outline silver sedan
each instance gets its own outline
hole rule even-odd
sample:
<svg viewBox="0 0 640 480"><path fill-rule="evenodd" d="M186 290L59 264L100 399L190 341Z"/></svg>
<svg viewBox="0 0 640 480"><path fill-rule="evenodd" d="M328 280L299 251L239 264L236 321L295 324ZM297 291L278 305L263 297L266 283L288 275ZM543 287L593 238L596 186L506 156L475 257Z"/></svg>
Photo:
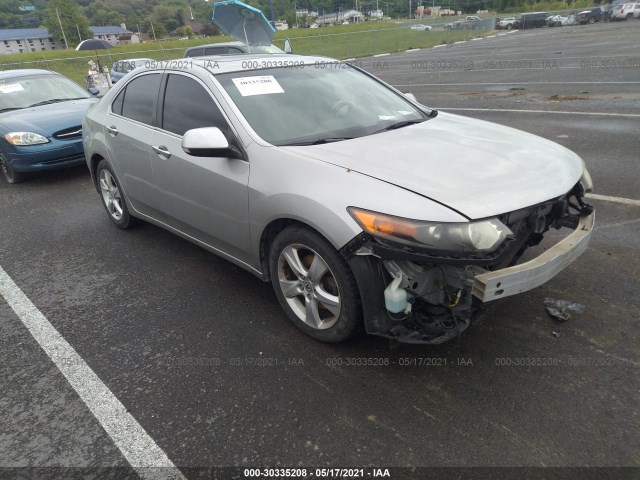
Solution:
<svg viewBox="0 0 640 480"><path fill-rule="evenodd" d="M553 142L503 126L435 111L354 66L327 58L286 55L245 55L160 62L127 74L87 115L83 124L84 147L89 168L109 218L117 227L128 228L142 220L158 225L225 258L273 284L277 298L293 324L313 338L328 342L345 341L360 329L405 343L442 343L465 331L480 304L535 288L555 276L586 249L593 226L593 210L583 197L593 186L583 162L576 154ZM525 250L535 247L549 230L566 227L566 237L528 262L519 261Z"/></svg>

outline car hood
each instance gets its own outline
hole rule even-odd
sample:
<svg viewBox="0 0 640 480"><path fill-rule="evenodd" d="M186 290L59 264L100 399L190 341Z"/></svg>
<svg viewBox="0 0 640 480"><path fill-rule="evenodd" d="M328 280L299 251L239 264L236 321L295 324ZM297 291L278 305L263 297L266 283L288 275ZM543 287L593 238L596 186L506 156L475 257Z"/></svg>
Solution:
<svg viewBox="0 0 640 480"><path fill-rule="evenodd" d="M11 131L27 131L37 133L46 137L51 137L54 133L64 129L81 125L84 116L89 107L99 100L95 98L87 98L87 99L68 101L11 111L0 114L0 123L5 133Z"/></svg>
<svg viewBox="0 0 640 480"><path fill-rule="evenodd" d="M305 155L346 168L414 192L443 204L471 219L484 218L531 206L567 193L581 177L584 167L581 159L573 152L551 141L509 127L451 114L441 113L435 118L422 123L382 133L350 140L321 145L301 147L283 147Z"/></svg>

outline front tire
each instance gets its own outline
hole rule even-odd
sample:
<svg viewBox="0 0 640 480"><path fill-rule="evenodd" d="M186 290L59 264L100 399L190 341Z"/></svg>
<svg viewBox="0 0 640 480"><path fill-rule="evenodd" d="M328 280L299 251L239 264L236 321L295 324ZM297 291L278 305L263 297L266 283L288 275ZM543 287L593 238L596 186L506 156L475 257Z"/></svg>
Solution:
<svg viewBox="0 0 640 480"><path fill-rule="evenodd" d="M24 176L22 173L14 171L10 166L4 155L0 152L0 171L5 179L9 184L15 184L20 183L24 180Z"/></svg>
<svg viewBox="0 0 640 480"><path fill-rule="evenodd" d="M278 234L271 245L269 262L272 284L280 304L293 324L299 329L316 340L332 343L342 342L352 337L362 327L361 303L358 288L353 274L345 261L328 241L315 232L302 226L290 226Z"/></svg>
<svg viewBox="0 0 640 480"><path fill-rule="evenodd" d="M122 190L111 167L106 160L102 160L98 165L96 172L102 203L110 219L118 228L127 229L139 223L139 220L130 215Z"/></svg>

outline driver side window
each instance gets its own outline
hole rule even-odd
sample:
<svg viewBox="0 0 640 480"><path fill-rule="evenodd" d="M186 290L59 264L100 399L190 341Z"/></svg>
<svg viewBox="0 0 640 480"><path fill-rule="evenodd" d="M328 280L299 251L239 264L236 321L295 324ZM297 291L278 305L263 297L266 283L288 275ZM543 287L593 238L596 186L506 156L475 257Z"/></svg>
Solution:
<svg viewBox="0 0 640 480"><path fill-rule="evenodd" d="M218 127L228 136L229 127L226 120L207 89L194 79L184 75L176 74L169 74L164 95L164 104L161 128L181 136L188 130L196 128L211 127Z"/></svg>

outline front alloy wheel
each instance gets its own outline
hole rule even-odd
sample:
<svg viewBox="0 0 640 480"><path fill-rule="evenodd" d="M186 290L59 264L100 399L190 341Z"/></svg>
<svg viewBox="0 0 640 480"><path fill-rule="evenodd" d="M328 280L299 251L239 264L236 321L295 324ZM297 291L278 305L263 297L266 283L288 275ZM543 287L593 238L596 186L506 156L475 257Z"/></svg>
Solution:
<svg viewBox="0 0 640 480"><path fill-rule="evenodd" d="M362 324L359 291L354 277L348 265L328 241L312 230L300 225L295 225L282 230L274 240L271 246L269 262L271 278L274 290L282 307L296 327L315 339L326 342L340 342L346 340L355 334Z"/></svg>
<svg viewBox="0 0 640 480"><path fill-rule="evenodd" d="M335 277L322 257L316 252L301 244L288 245L281 253L278 262L278 280L280 288L289 306L300 320L310 327L320 330L324 330L333 327L339 318L341 309L340 294Z"/></svg>

